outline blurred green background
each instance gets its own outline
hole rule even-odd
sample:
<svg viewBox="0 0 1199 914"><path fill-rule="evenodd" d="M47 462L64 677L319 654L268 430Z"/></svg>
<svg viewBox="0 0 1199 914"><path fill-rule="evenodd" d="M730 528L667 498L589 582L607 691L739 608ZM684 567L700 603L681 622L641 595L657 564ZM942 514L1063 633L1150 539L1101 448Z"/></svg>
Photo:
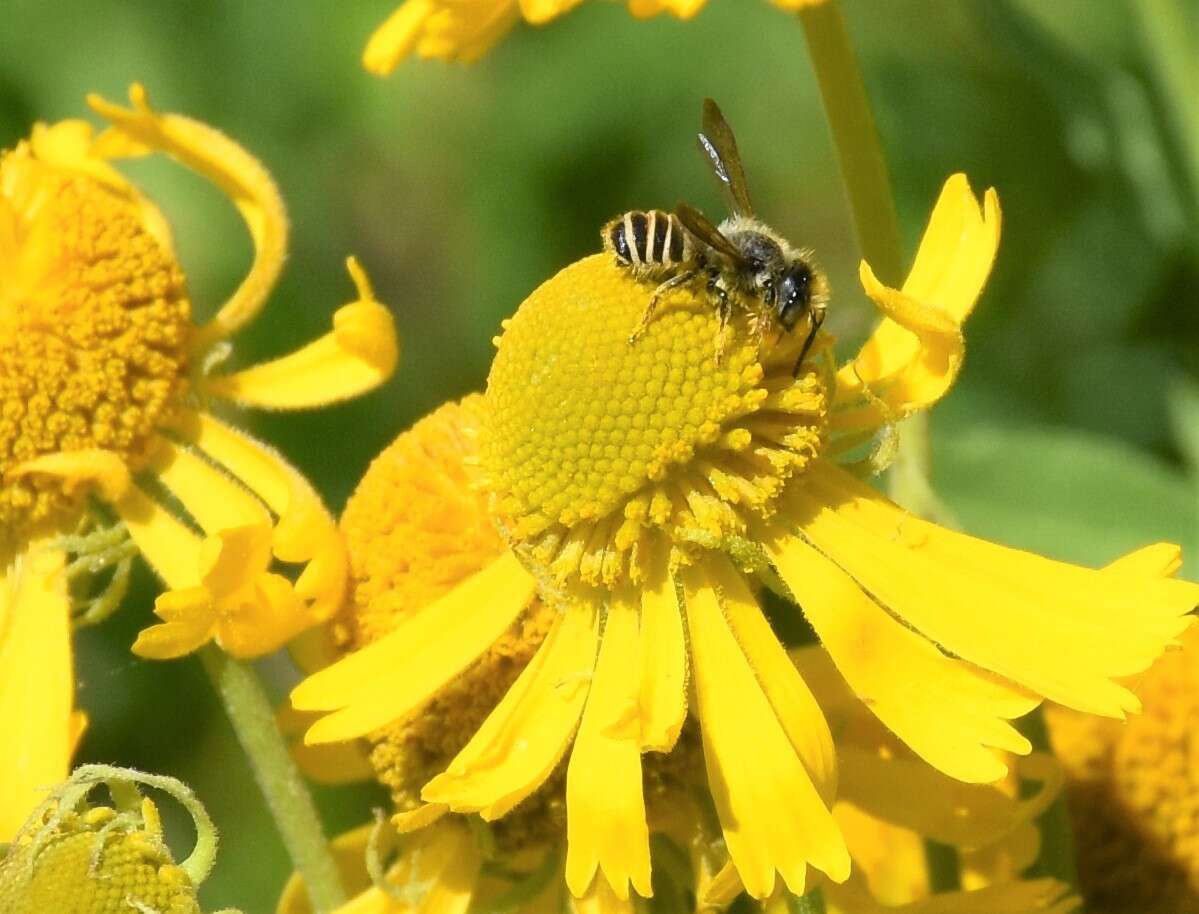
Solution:
<svg viewBox="0 0 1199 914"><path fill-rule="evenodd" d="M693 146L701 98L716 96L736 128L760 214L793 240L814 247L834 286L830 324L850 352L874 319L855 277L858 254L799 23L760 0L713 0L696 20L636 22L616 3L592 2L543 30L521 27L478 66L410 62L384 82L358 68L360 47L392 2L288 3L4 0L0 44L0 146L11 146L35 120L83 116L89 90L120 100L132 80L144 81L159 109L184 112L225 130L263 160L281 185L294 221L290 264L266 312L237 342L236 365L280 354L326 331L332 309L352 296L342 258L356 252L396 316L404 344L400 371L384 389L352 404L308 414L237 417L291 456L338 510L374 452L437 403L483 387L497 324L539 283L565 264L598 248L598 226L618 211L690 201L716 216L720 198ZM1185 543L1195 578L1199 489L1199 140L1195 5L1164 0L968 0L845 0L891 169L909 257L943 178L965 170L978 190L995 185L1004 208L1003 244L993 278L968 328L969 359L958 387L932 417L936 487L967 530L1093 565L1160 538ZM81 757L179 775L195 786L224 833L219 866L201 894L208 909L237 904L249 914L270 912L288 865L197 662L147 663L130 656L127 646L148 617L153 591L144 572L134 600L118 618L79 637L80 701L93 720ZM198 311L211 314L249 264L250 246L231 206L206 183L163 160L129 169L172 218ZM377 795L367 788L320 794L331 832L364 820ZM282 690L289 672L282 662L267 666Z"/></svg>

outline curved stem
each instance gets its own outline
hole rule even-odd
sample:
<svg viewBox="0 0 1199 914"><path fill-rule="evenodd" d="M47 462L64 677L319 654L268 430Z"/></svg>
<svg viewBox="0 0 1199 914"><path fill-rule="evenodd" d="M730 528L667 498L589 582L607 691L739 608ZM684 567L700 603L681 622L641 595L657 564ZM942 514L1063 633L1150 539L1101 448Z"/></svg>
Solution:
<svg viewBox="0 0 1199 914"><path fill-rule="evenodd" d="M229 657L212 643L199 652L205 670L219 696L294 865L303 878L314 910L318 914L329 914L346 900L319 817L308 790L293 761L275 722L274 711L253 669Z"/></svg>

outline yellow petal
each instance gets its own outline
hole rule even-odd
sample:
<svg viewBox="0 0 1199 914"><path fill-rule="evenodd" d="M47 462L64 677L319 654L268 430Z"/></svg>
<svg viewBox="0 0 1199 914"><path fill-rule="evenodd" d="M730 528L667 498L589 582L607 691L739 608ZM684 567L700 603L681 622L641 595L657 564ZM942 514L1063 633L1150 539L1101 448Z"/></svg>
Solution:
<svg viewBox="0 0 1199 914"><path fill-rule="evenodd" d="M273 534L273 553L280 561L305 565L295 583L295 593L306 605L309 624L327 619L340 608L344 596L348 573L348 559L335 523L316 492L302 475L270 447L204 413L190 413L177 430L188 442L224 467L266 503L279 519Z"/></svg>
<svg viewBox="0 0 1199 914"><path fill-rule="evenodd" d="M74 683L70 631L70 607L63 553L36 541L8 567L0 580L0 719L3 723L3 736L0 740L0 771L4 771L0 802L0 843L10 841L34 808L46 798L46 790L67 777L79 722L73 713Z"/></svg>
<svg viewBox="0 0 1199 914"><path fill-rule="evenodd" d="M205 377L202 382L206 393L231 399L242 405L274 409L300 409L321 406L355 397L375 388L390 377L398 359L398 341L391 312L376 300L365 275L351 257L350 268L360 299L335 311L332 332L288 355L230 375Z"/></svg>
<svg viewBox="0 0 1199 914"><path fill-rule="evenodd" d="M633 898L620 898L603 877L595 879L586 892L580 897L569 897L569 905L574 914L635 914L637 907Z"/></svg>
<svg viewBox="0 0 1199 914"><path fill-rule="evenodd" d="M131 649L136 655L150 659L163 660L179 658L206 644L213 636L217 616L211 592L206 587L199 586L169 591L160 595L155 601L155 613L166 621L150 626L140 632Z"/></svg>
<svg viewBox="0 0 1199 914"><path fill-rule="evenodd" d="M1079 909L1080 900L1070 895L1068 886L1051 879L1024 880L1001 883L973 891L940 893L923 900L897 906L885 906L874 900L860 878L844 885L826 887L825 893L832 910L860 914L1068 914Z"/></svg>
<svg viewBox="0 0 1199 914"><path fill-rule="evenodd" d="M476 842L464 823L447 820L416 834L403 847L402 857L387 871L386 880L389 886L401 888L400 898L371 884L365 862L372 826L363 826L332 841L331 848L345 887L352 897L332 914L465 914L474 896L482 862ZM289 881L276 909L276 914L313 914L302 878L297 873Z"/></svg>
<svg viewBox="0 0 1199 914"><path fill-rule="evenodd" d="M864 289L886 315L858 355L838 372L832 424L833 431L847 432L889 423L937 401L955 381L965 351L960 326L970 313L988 277L998 247L1000 224L998 200L993 190L988 190L981 208L964 175L956 174L947 180L930 219L910 274L900 291L881 285L866 262L861 263L860 276Z"/></svg>
<svg viewBox="0 0 1199 914"><path fill-rule="evenodd" d="M363 742L353 741L315 746L303 745L302 734L317 718L310 712L302 712L295 709L287 700L276 710L276 723L280 732L288 741L290 753L303 774L310 779L322 784L337 785L371 780L375 774Z"/></svg>
<svg viewBox="0 0 1199 914"><path fill-rule="evenodd" d="M628 673L639 666L638 612L635 603L617 598L610 604L588 697L568 766L566 789L567 813L567 854L565 874L568 887L575 896L584 895L599 868L618 898L628 899L630 881L640 896L651 896L649 838L642 787L638 691L638 681Z"/></svg>
<svg viewBox="0 0 1199 914"><path fill-rule="evenodd" d="M17 478L29 475L45 475L61 479L68 492L83 488L93 488L98 496L109 502L118 500L130 486L130 476L128 468L122 459L114 452L97 449L87 449L76 451L51 453L19 463L9 469L5 475L10 478Z"/></svg>
<svg viewBox="0 0 1199 914"><path fill-rule="evenodd" d="M1149 578L1154 577L1172 577L1182 568L1182 549L1177 545L1169 543L1157 543L1136 550L1115 560L1104 567L1104 572L1123 574L1135 577Z"/></svg>
<svg viewBox="0 0 1199 914"><path fill-rule="evenodd" d="M422 799L448 805L458 813L478 812L489 821L504 815L539 787L557 766L575 732L586 698L597 649L596 616L593 609L577 605L558 618L533 658L469 742L449 764L446 771L431 780L422 791Z"/></svg>
<svg viewBox="0 0 1199 914"><path fill-rule="evenodd" d="M668 12L680 19L689 19L695 16L705 5L708 0L629 0L628 7L631 14L638 18L649 18L664 12Z"/></svg>
<svg viewBox="0 0 1199 914"><path fill-rule="evenodd" d="M262 573L247 582L246 590L232 599L221 601L216 630L216 638L222 649L232 656L243 659L259 657L277 650L312 623L289 580L277 574Z"/></svg>
<svg viewBox="0 0 1199 914"><path fill-rule="evenodd" d="M210 463L183 447L164 441L152 458L150 467L158 478L177 499L205 532L211 534L227 528L253 525L270 526L271 519L263 504L246 489Z"/></svg>
<svg viewBox="0 0 1199 914"><path fill-rule="evenodd" d="M420 38L426 20L435 8L433 0L405 0L371 35L363 52L362 63L366 70L378 76L385 76L392 72L399 63L412 52Z"/></svg>
<svg viewBox="0 0 1199 914"><path fill-rule="evenodd" d="M676 742L686 717L686 685L687 661L681 609L678 602L673 578L662 568L657 569L651 584L643 590L641 606L640 649L641 666L640 703L642 747L647 750L669 752Z"/></svg>
<svg viewBox="0 0 1199 914"><path fill-rule="evenodd" d="M144 559L171 589L186 589L200 584L202 540L168 511L136 486L131 486L122 497L114 502L114 507Z"/></svg>
<svg viewBox="0 0 1199 914"><path fill-rule="evenodd" d="M726 558L714 557L706 564L711 581L720 593L728 623L786 733L825 802L830 804L837 791L837 762L831 734L823 712L778 640L743 578Z"/></svg>
<svg viewBox="0 0 1199 914"><path fill-rule="evenodd" d="M310 744L334 741L360 736L416 709L446 682L460 672L502 634L528 604L535 592L534 580L510 551L439 599L402 616L393 632L303 681L292 694L293 703L298 709L337 711L311 727L305 740Z"/></svg>
<svg viewBox="0 0 1199 914"><path fill-rule="evenodd" d="M192 346L198 351L230 335L258 314L277 278L287 249L287 220L283 202L270 175L260 163L239 145L209 126L176 114L161 114L151 109L145 88L135 82L129 90L131 109L122 108L94 95L88 97L91 108L114 125L96 140L95 154L117 156L140 151L161 150L217 185L237 207L252 237L256 254L249 274L211 322L197 333Z"/></svg>
<svg viewBox="0 0 1199 914"><path fill-rule="evenodd" d="M845 843L732 633L716 593L701 569L689 568L682 571L693 660L693 679L697 714L701 725L708 778L728 848L748 892L755 898L766 898L774 891L776 870L793 894L803 895L808 862L838 881L847 877L850 863Z"/></svg>
<svg viewBox="0 0 1199 914"><path fill-rule="evenodd" d="M542 25L571 10L579 4L582 0L519 0L520 9L525 20L535 25Z"/></svg>
<svg viewBox="0 0 1199 914"><path fill-rule="evenodd" d="M945 656L936 646L893 619L841 569L799 538L778 533L761 537L773 565L796 599L838 668L856 695L897 735L930 764L960 780L979 782L999 780L1007 771L1005 764L992 748L1027 753L1032 747L1007 721L1023 715L1036 706L1037 700L958 660Z"/></svg>
<svg viewBox="0 0 1199 914"><path fill-rule="evenodd" d="M913 517L840 469L819 461L809 474L809 483L792 508L805 536L884 606L949 652L1077 710L1117 717L1140 706L1134 695L1112 679L1144 670L1190 623L1186 616L1199 602L1199 585L1159 577L1141 578L1073 566L950 531Z"/></svg>

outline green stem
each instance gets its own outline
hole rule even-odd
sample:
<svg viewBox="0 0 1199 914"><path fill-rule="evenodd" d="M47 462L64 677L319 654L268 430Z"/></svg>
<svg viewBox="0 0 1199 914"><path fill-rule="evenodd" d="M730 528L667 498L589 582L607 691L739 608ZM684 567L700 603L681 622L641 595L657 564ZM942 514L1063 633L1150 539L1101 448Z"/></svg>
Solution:
<svg viewBox="0 0 1199 914"><path fill-rule="evenodd" d="M1026 877L1052 877L1073 887L1078 886L1073 835L1066 798L1064 790L1036 822L1041 837L1039 857L1025 873ZM1033 750L1053 754L1042 709L1038 708L1017 722L1017 728L1032 744ZM1020 789L1022 796L1030 795L1040 789L1040 782L1021 782Z"/></svg>
<svg viewBox="0 0 1199 914"><path fill-rule="evenodd" d="M903 277L899 230L885 159L842 12L836 0L802 8L800 16L851 207L861 253L884 283L898 285Z"/></svg>
<svg viewBox="0 0 1199 914"><path fill-rule="evenodd" d="M293 761L275 722L274 710L252 668L229 657L215 645L209 644L199 652L204 667L224 707L296 869L304 880L315 914L328 914L346 901L336 867L330 854L321 822L308 790Z"/></svg>
<svg viewBox="0 0 1199 914"><path fill-rule="evenodd" d="M925 857L929 880L930 890L934 893L956 891L961 888L960 862L956 848L930 839L924 839Z"/></svg>

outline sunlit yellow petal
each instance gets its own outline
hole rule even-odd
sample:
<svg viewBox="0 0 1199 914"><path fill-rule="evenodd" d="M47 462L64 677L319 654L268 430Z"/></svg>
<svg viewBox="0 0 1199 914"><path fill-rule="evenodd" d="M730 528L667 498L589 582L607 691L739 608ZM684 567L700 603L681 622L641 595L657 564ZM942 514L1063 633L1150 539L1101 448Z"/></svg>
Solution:
<svg viewBox="0 0 1199 914"><path fill-rule="evenodd" d="M161 150L216 184L238 208L250 232L255 248L254 262L248 275L213 320L198 332L192 346L199 350L233 333L257 314L276 280L283 263L287 241L287 221L283 202L270 175L254 157L219 131L181 115L156 113L150 106L145 88L133 83L129 93L131 108L122 108L94 95L89 97L90 106L114 125L96 140L95 150L98 155L123 155L131 152L128 139L142 145L147 150Z"/></svg>
<svg viewBox="0 0 1199 914"><path fill-rule="evenodd" d="M1006 773L1006 765L992 748L1025 753L1032 747L1007 721L1029 712L1038 700L967 664L944 655L936 646L896 621L835 564L800 539L780 533L763 539L772 563L787 584L843 676L857 695L880 719L926 761L958 779L973 782L995 781Z"/></svg>
<svg viewBox="0 0 1199 914"><path fill-rule="evenodd" d="M599 868L618 898L628 898L630 881L640 896L651 896L649 839L642 786L638 691L639 682L628 673L639 666L638 612L635 603L617 598L609 606L593 678L567 771L567 836L566 883L575 896L584 895Z"/></svg>
<svg viewBox="0 0 1199 914"><path fill-rule="evenodd" d="M140 632L131 649L137 655L149 659L164 660L178 658L194 651L209 641L214 633L217 614L212 595L206 588L199 586L169 591L160 595L155 602L155 612L164 622L149 626Z"/></svg>
<svg viewBox="0 0 1199 914"><path fill-rule="evenodd" d="M629 0L628 7L631 14L638 18L649 18L664 12L668 12L680 19L689 19L696 15L705 5L708 0Z"/></svg>
<svg viewBox="0 0 1199 914"><path fill-rule="evenodd" d="M748 891L755 898L766 898L774 891L776 870L793 894L804 894L807 862L839 881L845 879L850 867L845 843L734 637L715 591L699 569L683 570L691 648L696 709L701 723L708 777L729 852Z"/></svg>
<svg viewBox="0 0 1199 914"><path fill-rule="evenodd" d="M526 21L536 25L544 24L578 6L581 0L518 0L521 12Z"/></svg>
<svg viewBox="0 0 1199 914"><path fill-rule="evenodd" d="M1182 567L1182 550L1178 545L1167 543L1157 543L1136 550L1113 561L1104 567L1103 571L1144 578L1159 577L1173 577Z"/></svg>
<svg viewBox="0 0 1199 914"><path fill-rule="evenodd" d="M1158 577L1144 579L1077 567L956 533L910 516L863 483L837 468L820 462L794 507L803 534L883 605L945 649L1062 704L1082 710L1117 717L1139 706L1134 694L1112 680L1146 668L1190 623L1184 616L1199 604L1199 585Z"/></svg>
<svg viewBox="0 0 1199 914"><path fill-rule="evenodd" d="M705 563L712 582L719 591L729 626L791 742L825 802L831 803L837 789L837 765L832 736L820 707L775 635L743 578L726 558L714 557Z"/></svg>
<svg viewBox="0 0 1199 914"><path fill-rule="evenodd" d="M641 594L641 672L640 707L643 749L667 753L674 746L686 717L687 660L681 608L678 603L673 579L662 566Z"/></svg>
<svg viewBox="0 0 1199 914"><path fill-rule="evenodd" d="M333 331L291 354L230 375L209 377L203 380L204 389L211 394L235 400L241 405L278 409L299 409L321 406L351 398L373 389L390 377L398 359L398 343L393 319L389 311L375 299L365 276L351 258L351 271L358 286L358 300L339 309L333 316Z"/></svg>
<svg viewBox="0 0 1199 914"><path fill-rule="evenodd" d="M988 190L981 208L964 175L958 174L948 179L934 208L908 279L899 291L880 284L867 263L861 263L860 277L866 292L886 315L858 355L838 372L832 426L835 431L847 431L881 425L936 402L955 381L965 350L960 328L981 293L998 249L1000 222L998 200L993 190Z"/></svg>
<svg viewBox="0 0 1199 914"><path fill-rule="evenodd" d="M310 728L306 741L311 744L345 739L362 735L415 709L442 685L470 663L506 630L534 596L534 581L510 552L506 554L441 598L404 616L388 635L306 679L291 695L297 709L336 711Z"/></svg>
<svg viewBox="0 0 1199 914"><path fill-rule="evenodd" d="M633 898L622 898L617 895L603 878L597 878L582 897L569 897L569 906L573 914L633 914L638 909Z"/></svg>
<svg viewBox="0 0 1199 914"><path fill-rule="evenodd" d="M393 71L400 61L412 52L420 38L425 21L435 8L434 0L405 0L371 35L363 52L362 63L366 70L376 75L383 76Z"/></svg>
<svg viewBox="0 0 1199 914"><path fill-rule="evenodd" d="M595 611L585 607L574 607L558 619L533 658L463 750L449 764L446 771L429 782L421 792L426 801L444 803L459 812L479 812L488 820L503 816L542 784L559 762L575 732L585 702L597 647Z"/></svg>
<svg viewBox="0 0 1199 914"><path fill-rule="evenodd" d="M63 553L36 541L4 571L0 584L0 719L3 723L3 735L0 739L0 771L4 772L0 794L0 842L8 842L37 805L45 799L45 789L67 778L78 723L72 712L74 688L70 631L70 609Z"/></svg>

